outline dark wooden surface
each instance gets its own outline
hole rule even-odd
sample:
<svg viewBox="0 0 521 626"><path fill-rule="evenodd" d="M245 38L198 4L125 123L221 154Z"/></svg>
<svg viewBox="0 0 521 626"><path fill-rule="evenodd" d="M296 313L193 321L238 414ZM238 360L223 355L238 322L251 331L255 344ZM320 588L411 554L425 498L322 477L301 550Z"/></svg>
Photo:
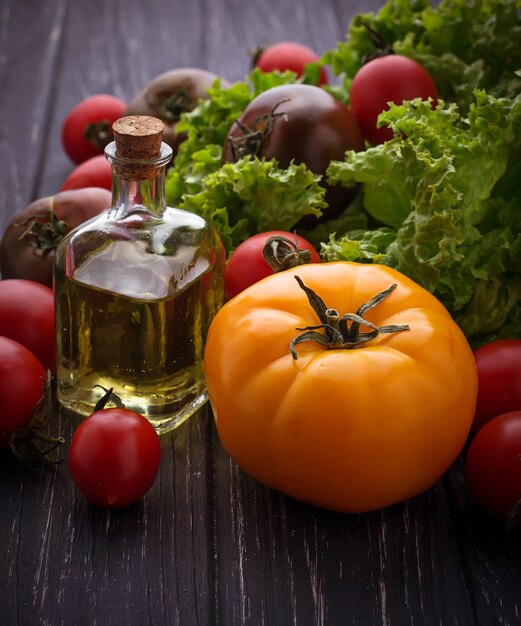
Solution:
<svg viewBox="0 0 521 626"><path fill-rule="evenodd" d="M308 506L266 488L241 472L222 449L208 409L162 440L162 466L157 481L145 499L128 509L107 511L90 505L76 492L64 463L54 472L35 472L21 468L7 455L0 456L0 623L5 625L206 624L240 625L333 624L412 624L515 624L521 621L521 539L475 509L465 489L461 458L429 492L385 510L363 515L343 515ZM363 9L378 8L378 1L306 0L106 0L0 0L0 234L11 216L34 198L56 192L72 166L60 146L60 126L69 108L89 94L107 92L128 100L158 72L190 65L209 69L232 81L242 79L249 68L248 52L257 45L287 39L299 40L322 52L344 38L350 16ZM76 425L74 417L58 414L52 429L69 439Z"/></svg>

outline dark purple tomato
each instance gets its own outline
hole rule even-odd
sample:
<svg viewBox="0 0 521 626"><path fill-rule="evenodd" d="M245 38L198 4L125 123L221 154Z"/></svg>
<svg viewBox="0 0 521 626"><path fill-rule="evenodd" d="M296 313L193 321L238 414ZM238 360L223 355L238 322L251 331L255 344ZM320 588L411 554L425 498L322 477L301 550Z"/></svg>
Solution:
<svg viewBox="0 0 521 626"><path fill-rule="evenodd" d="M253 100L230 129L223 147L223 162L234 162L248 155L277 160L281 168L287 168L293 161L296 165L303 163L314 173L322 176L321 183L325 188L328 206L324 211L324 220L335 216L350 203L356 193L356 188L330 187L325 180L325 173L332 160L344 160L345 152L349 150L364 150L364 140L357 122L349 108L322 88L303 84L291 84L272 88L262 93Z"/></svg>

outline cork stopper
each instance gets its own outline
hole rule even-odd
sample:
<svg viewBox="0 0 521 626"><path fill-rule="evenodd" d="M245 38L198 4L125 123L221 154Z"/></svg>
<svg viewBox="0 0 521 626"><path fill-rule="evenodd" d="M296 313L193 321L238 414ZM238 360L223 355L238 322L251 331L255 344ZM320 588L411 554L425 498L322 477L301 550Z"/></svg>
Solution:
<svg viewBox="0 0 521 626"><path fill-rule="evenodd" d="M124 158L139 160L149 160L158 157L160 153L164 125L162 121L154 117L141 115L135 115L131 116L124 116L113 123L113 130L117 156Z"/></svg>

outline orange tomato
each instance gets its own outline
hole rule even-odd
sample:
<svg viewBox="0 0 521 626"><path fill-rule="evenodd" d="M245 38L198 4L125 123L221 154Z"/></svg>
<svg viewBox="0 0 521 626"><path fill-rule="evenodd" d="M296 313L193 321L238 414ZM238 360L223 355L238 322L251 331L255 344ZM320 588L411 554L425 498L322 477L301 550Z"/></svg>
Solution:
<svg viewBox="0 0 521 626"><path fill-rule="evenodd" d="M441 303L431 294L400 273L386 266L341 262L300 266L265 278L229 301L214 318L208 334L205 355L206 380L220 438L228 454L247 472L260 481L297 499L342 512L360 512L378 509L409 498L431 487L456 459L466 441L474 415L477 391L477 376L474 358L466 339ZM408 329L382 333L357 347L328 347L312 339L293 344L294 358L289 343L304 332L326 336L326 327L315 328L321 322L295 276L340 315L359 312L373 326L359 325L362 333L374 332L374 326L407 325ZM358 307L395 284L395 290L366 312ZM346 327L356 332L356 318L346 320Z"/></svg>

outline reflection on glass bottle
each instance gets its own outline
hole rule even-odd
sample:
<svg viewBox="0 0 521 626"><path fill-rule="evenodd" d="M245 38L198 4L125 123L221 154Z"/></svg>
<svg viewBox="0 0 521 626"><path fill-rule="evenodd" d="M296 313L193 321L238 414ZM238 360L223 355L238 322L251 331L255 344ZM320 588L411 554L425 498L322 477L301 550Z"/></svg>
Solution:
<svg viewBox="0 0 521 626"><path fill-rule="evenodd" d="M55 264L55 286L58 399L63 406L83 415L90 414L103 391L95 385L114 389L127 408L143 413L161 433L174 429L207 401L203 365L204 344L208 327L224 298L223 276L225 257L223 246L214 228L199 216L166 206L164 189L166 165L171 157L171 148L161 141L163 123L153 117L129 116L114 123L115 141L105 149L113 170L113 205L100 215L72 231L58 247Z"/></svg>

